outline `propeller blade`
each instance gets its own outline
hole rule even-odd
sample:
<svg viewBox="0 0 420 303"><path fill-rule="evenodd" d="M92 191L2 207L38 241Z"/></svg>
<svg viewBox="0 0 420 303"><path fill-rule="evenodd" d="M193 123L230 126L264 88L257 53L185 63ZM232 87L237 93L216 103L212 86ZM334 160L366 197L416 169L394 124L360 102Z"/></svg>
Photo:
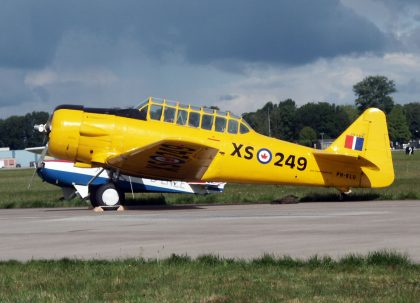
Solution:
<svg viewBox="0 0 420 303"><path fill-rule="evenodd" d="M35 168L32 175L29 183L27 189L30 190L32 184L34 179L34 177L37 171L37 170L36 166Z"/></svg>
<svg viewBox="0 0 420 303"><path fill-rule="evenodd" d="M39 169L42 167L44 159L48 152L48 144L46 144L37 162L36 161L36 166L33 173L27 188L28 190L30 189L33 182L34 177L38 169Z"/></svg>
<svg viewBox="0 0 420 303"><path fill-rule="evenodd" d="M41 165L44 160L44 159L48 152L48 143L47 143L44 148L42 152L40 157L37 162L37 168L41 166Z"/></svg>
<svg viewBox="0 0 420 303"><path fill-rule="evenodd" d="M45 134L43 138L43 145L46 145L45 146L37 162L36 161L36 166L33 173L29 183L28 186L28 190L30 189L33 182L34 177L37 171L41 167L46 155L48 154L48 142L46 143L49 134L51 130L51 126L52 116L54 115L50 115L46 123L44 124L34 125L34 129L40 132Z"/></svg>

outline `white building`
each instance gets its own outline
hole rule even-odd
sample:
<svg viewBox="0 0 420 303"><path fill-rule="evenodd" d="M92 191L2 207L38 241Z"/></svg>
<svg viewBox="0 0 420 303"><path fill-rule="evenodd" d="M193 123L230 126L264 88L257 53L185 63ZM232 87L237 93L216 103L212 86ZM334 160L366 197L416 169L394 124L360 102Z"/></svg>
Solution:
<svg viewBox="0 0 420 303"><path fill-rule="evenodd" d="M32 152L25 150L10 150L10 148L0 148L0 168L26 167L30 167L34 165L32 164L37 161L40 155L35 154Z"/></svg>

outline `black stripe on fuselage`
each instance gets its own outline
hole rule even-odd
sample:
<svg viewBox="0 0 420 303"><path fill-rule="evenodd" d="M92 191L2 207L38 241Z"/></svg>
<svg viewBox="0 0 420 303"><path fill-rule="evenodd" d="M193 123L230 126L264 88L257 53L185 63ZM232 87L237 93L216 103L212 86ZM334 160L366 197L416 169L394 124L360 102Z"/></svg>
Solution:
<svg viewBox="0 0 420 303"><path fill-rule="evenodd" d="M74 110L80 110L89 113L94 113L112 115L133 119L146 120L146 114L145 112L141 112L137 109L131 108L124 108L126 109L118 108L96 108L84 107L80 105L61 105L57 107L56 106L55 110L65 109Z"/></svg>

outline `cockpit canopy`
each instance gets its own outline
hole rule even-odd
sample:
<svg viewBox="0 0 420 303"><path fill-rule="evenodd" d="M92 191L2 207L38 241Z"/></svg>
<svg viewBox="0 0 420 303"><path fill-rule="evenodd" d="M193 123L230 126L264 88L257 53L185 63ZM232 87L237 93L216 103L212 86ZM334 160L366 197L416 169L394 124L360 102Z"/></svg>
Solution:
<svg viewBox="0 0 420 303"><path fill-rule="evenodd" d="M252 129L244 119L229 112L225 112L205 107L199 107L190 105L182 104L176 101L150 97L136 107L139 111L141 117L143 117L147 120L154 120L195 128L200 128L204 130L214 131L222 133L237 134L244 134L250 132Z"/></svg>

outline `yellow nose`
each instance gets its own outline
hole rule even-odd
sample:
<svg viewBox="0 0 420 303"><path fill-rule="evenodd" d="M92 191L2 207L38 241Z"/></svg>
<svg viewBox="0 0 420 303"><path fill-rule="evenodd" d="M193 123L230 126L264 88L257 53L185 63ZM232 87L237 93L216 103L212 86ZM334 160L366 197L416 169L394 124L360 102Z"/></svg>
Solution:
<svg viewBox="0 0 420 303"><path fill-rule="evenodd" d="M76 161L78 147L80 135L79 131L82 120L83 110L76 109L60 108L55 110L51 124L51 131L49 135L48 151L51 156L61 159Z"/></svg>

